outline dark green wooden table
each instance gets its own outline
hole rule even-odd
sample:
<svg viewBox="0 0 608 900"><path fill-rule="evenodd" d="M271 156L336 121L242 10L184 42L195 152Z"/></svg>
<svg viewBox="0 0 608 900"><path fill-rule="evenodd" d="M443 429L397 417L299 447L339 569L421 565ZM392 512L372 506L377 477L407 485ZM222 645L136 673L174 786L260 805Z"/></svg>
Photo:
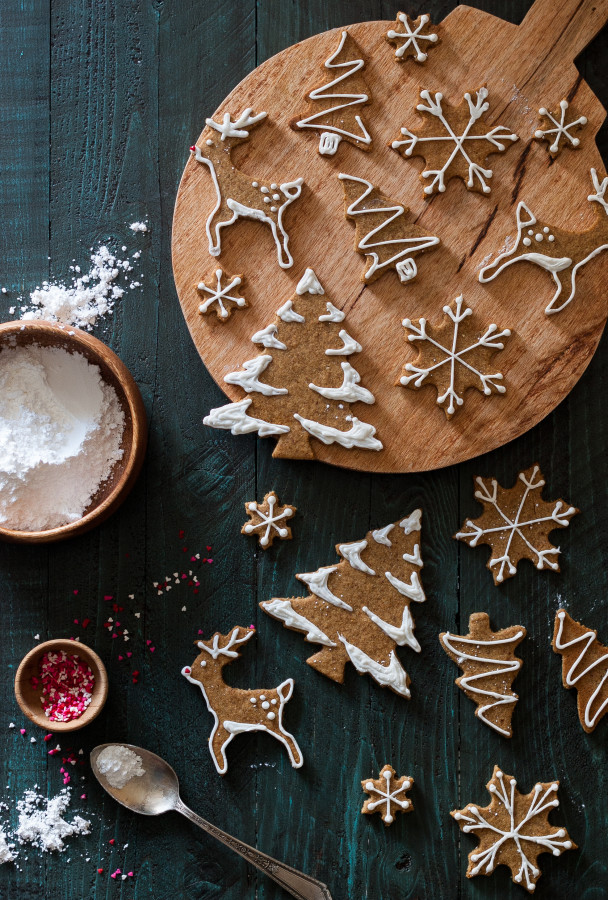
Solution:
<svg viewBox="0 0 608 900"><path fill-rule="evenodd" d="M119 739L143 744L172 762L181 777L184 799L212 822L329 883L335 900L523 898L505 868L467 883L465 856L475 843L460 833L448 812L471 801L486 804L485 784L496 762L529 790L536 780L562 779L560 817L581 849L560 858L541 857L543 876L536 892L541 898L595 900L608 897L605 720L591 736L581 731L572 695L561 688L561 661L549 648L554 612L562 603L606 639L608 428L605 414L608 364L605 339L577 388L541 425L514 443L469 464L419 476L372 476L271 459L272 442L205 430L201 417L222 399L190 342L174 290L170 262L171 216L178 179L204 118L252 67L294 42L325 29L367 19L393 19L398 7L375 0L233 0L2 0L0 7L0 281L3 318L19 296L50 276L65 278L71 259L86 267L91 246L100 241L142 249L143 289L131 291L96 332L131 367L144 395L152 427L147 463L133 494L110 522L80 539L49 547L0 546L3 622L0 784L9 804L35 783L54 794L62 787L60 755L50 758L40 732L26 728L11 691L15 668L35 637L81 636L100 652L110 673L110 700L97 723L60 745L87 752L98 742ZM258 611L258 600L300 592L294 574L334 562L333 546L394 520L419 505L424 509L424 582L429 602L415 612L422 654L402 653L414 687L409 703L348 670L344 687L331 683L303 664L311 647ZM175 815L148 821L121 809L92 782L88 766L69 767L76 785L73 807L92 815L92 835L73 842L66 855L37 856L0 868L1 900L192 900L284 897L278 888ZM540 461L553 497L564 496L583 512L560 537L563 573L542 573L523 563L516 577L497 590L485 568L485 550L472 551L450 538L465 516L479 512L471 494L473 474L495 474L505 486L534 461ZM208 634L238 623L258 625L258 637L229 675L240 686L274 685L289 674L297 680L286 721L300 739L306 766L293 771L280 744L262 736L242 737L231 745L228 777L217 776L206 745L211 722L200 694L180 676L200 627ZM506 741L474 719L473 704L454 687L455 668L438 646L439 630L462 631L474 610L489 610L496 628L519 622L528 628L513 741ZM299 508L294 540L264 555L240 533L244 502L273 489ZM362 817L360 781L387 762L415 777L415 812L386 829L379 817ZM607 32L580 56L579 68L603 103L608 104ZM152 582L192 569L202 583L198 594L184 584L159 596ZM530 0L485 0L482 8L519 22ZM433 0L421 8L440 20L455 4ZM148 216L151 232L136 241L127 224ZM130 630L130 642L109 635L108 616ZM125 882L109 878L117 867L137 874ZM605 128L599 137L605 158L608 145ZM189 560L198 553L213 564Z"/></svg>

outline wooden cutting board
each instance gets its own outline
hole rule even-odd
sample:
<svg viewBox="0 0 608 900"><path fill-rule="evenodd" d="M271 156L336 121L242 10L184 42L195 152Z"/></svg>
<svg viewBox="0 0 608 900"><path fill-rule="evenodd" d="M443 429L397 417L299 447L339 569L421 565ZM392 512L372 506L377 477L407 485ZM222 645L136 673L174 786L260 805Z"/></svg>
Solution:
<svg viewBox="0 0 608 900"><path fill-rule="evenodd" d="M307 109L303 96L322 82L321 67L338 46L342 30L326 32L290 47L258 67L232 91L211 118L220 122L227 111L235 118L248 106L268 116L233 153L232 162L254 180L283 182L304 178L302 196L287 209L284 220L295 265L281 269L270 230L262 223L242 219L223 231L220 258L210 256L204 224L217 199L208 168L190 157L177 196L173 227L173 267L179 299L194 343L213 378L232 401L244 399L243 389L225 383L223 377L259 352L250 337L274 320L277 308L292 296L305 269L312 266L332 303L346 313L344 327L364 348L352 362L377 401L372 405L355 404L353 414L375 426L384 449L377 452L312 442L317 459L361 471L394 472L422 471L457 463L496 448L533 427L565 397L584 372L599 342L608 312L603 284L608 273L608 253L601 253L579 271L575 297L563 311L549 316L544 313L556 289L550 273L529 262L518 263L487 284L479 283L479 270L517 238L517 208L522 200L544 226L579 233L598 224L598 235L608 224L607 212L587 199L593 191L590 170L605 173L594 139L607 114L574 65L574 60L608 19L608 0L538 0L519 27L478 10L459 5L437 28L441 40L422 66L411 59L399 64L385 36L395 22L368 22L347 27L367 59L364 74L374 100L362 112L373 140L369 153L343 141L333 157L318 154L318 133L295 132L288 123ZM493 172L490 195L469 191L460 179L449 180L446 191L425 200L419 175L426 165L421 158L404 159L389 147L403 125L414 130L422 123L416 109L422 89L441 92L449 103L457 104L486 84L490 106L485 122L507 126L520 140L487 160ZM470 388L460 409L448 420L431 385L415 390L396 385L404 364L417 358L401 320L407 318L441 324L443 307L461 294L482 323L494 323L513 332L494 362L504 376L507 393L488 397ZM440 246L416 258L418 275L403 285L393 270L366 286L360 281L366 262L354 249L355 229L345 217L341 172L369 180L387 196L410 208L412 221L441 240ZM249 308L237 310L223 325L199 313L199 281L210 282L218 265L230 273L244 273ZM566 148L553 160L546 144L533 139L542 106L555 111L564 97L587 121L577 150ZM204 130L196 144L202 147L209 130Z"/></svg>

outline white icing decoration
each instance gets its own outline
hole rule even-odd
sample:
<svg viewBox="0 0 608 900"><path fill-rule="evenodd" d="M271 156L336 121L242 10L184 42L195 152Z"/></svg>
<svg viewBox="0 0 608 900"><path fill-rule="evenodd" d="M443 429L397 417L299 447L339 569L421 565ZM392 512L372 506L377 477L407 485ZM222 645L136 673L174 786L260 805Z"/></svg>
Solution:
<svg viewBox="0 0 608 900"><path fill-rule="evenodd" d="M212 409L208 415L203 418L203 424L219 429L230 430L233 435L247 434L256 431L262 437L284 434L290 431L290 427L248 416L246 411L253 401L250 397L243 400Z"/></svg>
<svg viewBox="0 0 608 900"><path fill-rule="evenodd" d="M258 343L267 348L286 350L287 346L276 337L278 329L275 324L270 324L265 328L260 330L253 335L251 339L253 343Z"/></svg>
<svg viewBox="0 0 608 900"><path fill-rule="evenodd" d="M416 388L420 387L430 373L442 366L447 365L450 370L450 382L444 393L437 395L436 401L439 406L448 400L447 413L451 416L455 411L457 406L463 406L464 400L455 389L456 363L463 366L478 377L481 385L480 390L486 395L490 395L493 390L502 394L507 390L500 382L504 376L500 373L484 374L466 361L466 354L480 347L501 350L505 347L501 339L510 336L511 332L508 328L499 332L496 324L490 324L483 335L474 343L457 351L459 325L464 319L472 314L472 309L467 307L463 308L463 296L459 295L455 300L456 307L455 312L449 305L443 306L443 311L452 321L454 325L453 339L451 346L443 346L426 332L426 319L420 318L418 326L409 319L403 319L403 326L413 333L407 336L410 342L420 340L429 342L443 354L443 358L428 368L422 368L411 363L405 364L405 370L414 374L401 376L400 381L405 387L413 381Z"/></svg>
<svg viewBox="0 0 608 900"><path fill-rule="evenodd" d="M292 516L292 508L286 507L282 513L274 516L274 510L277 500L276 496L271 494L268 498L268 502L269 510L267 514L259 508L255 501L248 504L249 511L257 514L263 520L257 524L249 522L244 527L245 532L249 534L256 530L265 528L265 533L260 539L260 544L265 547L269 542L272 529L276 531L281 538L286 538L289 529L278 525L275 523Z"/></svg>
<svg viewBox="0 0 608 900"><path fill-rule="evenodd" d="M268 366L272 361L272 356L268 354L264 354L243 363L243 371L231 372L224 376L224 381L227 383L237 385L244 389L247 393L254 392L260 393L266 396L275 396L288 394L287 388L276 388L259 381L258 377Z"/></svg>
<svg viewBox="0 0 608 900"><path fill-rule="evenodd" d="M307 293L315 295L324 295L324 290L312 268L307 268L304 274L300 280L296 288L296 294L301 295Z"/></svg>
<svg viewBox="0 0 608 900"><path fill-rule="evenodd" d="M235 735L245 732L266 731L278 740L286 747L292 766L297 769L302 766L304 760L300 749L294 737L283 727L282 718L284 706L292 696L294 681L290 678L281 683L277 688L267 694L275 696L279 701L276 720L269 727L264 721L254 722L241 722L229 720L220 721L221 706L232 693L243 696L246 692L231 688L221 680L209 678L207 685L192 676L190 667L186 666L181 670L184 677L190 682L199 686L205 699L208 710L214 716L214 725L208 741L211 754L217 771L224 775L228 767L226 748ZM214 660L223 655L233 658L239 656L238 652L229 649L246 641L252 636L253 630L240 639L235 638L239 628L232 631L229 637L227 647L221 648L218 644L220 635L215 635L212 651L201 642L197 645L209 653ZM213 745L216 734L221 727L227 736L219 748L216 756ZM247 709L251 712L258 709L254 697L248 697L252 705ZM259 715L265 719L269 718L261 709ZM211 669L217 673L217 665Z"/></svg>
<svg viewBox="0 0 608 900"><path fill-rule="evenodd" d="M516 567L509 555L511 544L516 533L536 558L536 568L540 570L546 567L555 570L559 568L558 562L548 557L559 555L560 549L555 547L539 550L533 546L523 529L542 522L554 522L556 526L566 527L569 523L569 517L576 512L574 507L565 508L561 500L556 501L551 515L521 521L520 517L525 506L529 493L536 490L540 491L545 483L541 476L538 481L534 480L539 472L539 466L535 466L528 481L524 472L519 473L519 478L525 487L519 507L513 521L498 504L498 482L492 477L490 491L482 478L478 476L475 480L479 487L474 496L485 503L490 503L504 524L486 530L467 518L464 525L472 530L468 532L459 532L453 537L467 540L470 547L475 547L482 536L493 533L508 532L508 538L504 544L504 551L502 556L490 559L488 564L490 568L500 566L495 580L500 583L504 580L505 566L510 575L516 574Z"/></svg>
<svg viewBox="0 0 608 900"><path fill-rule="evenodd" d="M407 698L411 696L408 686L408 677L394 651L390 651L389 664L383 666L359 648L347 641L342 635L337 635L344 646L350 660L359 673L369 673L380 685L389 687L398 694Z"/></svg>
<svg viewBox="0 0 608 900"><path fill-rule="evenodd" d="M508 694L500 693L477 686L476 681L483 681L487 678L496 677L503 678L507 673L518 672L522 665L522 660L517 658L511 659L498 659L494 657L485 657L468 653L465 645L472 645L476 647L490 647L517 643L523 636L523 631L519 631L513 637L493 640L483 640L476 638L468 638L446 633L441 639L445 647L459 657L457 662L461 666L467 659L476 663L484 663L495 667L470 675L459 677L459 686L477 695L490 698L494 701L478 707L475 714L484 722L493 729L506 737L510 737L510 731L504 729L486 718L485 713L496 707L507 706L517 703L518 697L515 693Z"/></svg>
<svg viewBox="0 0 608 900"><path fill-rule="evenodd" d="M422 28L430 22L430 16L426 14L420 15L420 23L413 31L408 21L408 17L403 13L397 13L397 19L401 22L404 27L405 31L401 32L390 29L387 33L387 38L394 39L403 39L404 43L395 50L395 56L400 60L411 45L415 52L415 59L418 63L422 63L426 61L428 54L423 52L420 46L420 42L427 41L434 43L438 42L438 37L437 33L422 34Z"/></svg>
<svg viewBox="0 0 608 900"><path fill-rule="evenodd" d="M426 598L418 577L417 572L412 572L409 584L400 580L387 571L384 574L389 582L399 593L415 602L425 602Z"/></svg>
<svg viewBox="0 0 608 900"><path fill-rule="evenodd" d="M391 547L392 543L388 537L388 535L393 528L395 527L394 524L389 524L383 528L372 531L372 536L375 541L380 544Z"/></svg>
<svg viewBox="0 0 608 900"><path fill-rule="evenodd" d="M380 815L386 824L391 824L394 818L391 812L391 803L395 804L403 810L407 810L410 806L410 801L406 799L400 800L398 795L410 789L411 785L411 781L407 779L403 781L402 786L396 786L392 792L389 786L392 778L392 771L388 770L381 774L384 778L386 782L385 790L376 787L372 781L366 783L366 791L374 793L380 798L376 801L371 800L366 801L366 811L371 812L382 806L386 806L385 812Z"/></svg>
<svg viewBox="0 0 608 900"><path fill-rule="evenodd" d="M516 852L520 854L521 864L520 868L513 880L520 885L525 877L525 886L528 891L534 891L535 883L530 876L537 878L541 871L529 861L524 850L526 842L539 845L539 852L551 851L554 856L559 856L563 849L571 849L573 843L569 840L556 840L566 836L566 831L561 828L551 834L522 833L522 827L534 817L559 805L559 800L555 799L546 800L550 795L557 792L559 786L553 782L542 795L543 788L541 784L536 784L526 814L516 823L517 817L515 799L516 779L510 779L510 795L506 788L502 771L497 770L496 775L500 784L500 789L492 783L489 789L495 799L504 806L510 818L510 831L504 831L499 828L492 813L485 813L489 819L484 818L484 811L473 805L468 805L463 812L453 813L455 820L467 822L461 829L466 833L481 831L493 832L496 836L494 843L486 849L470 853L470 861L477 863L470 871L470 876L478 875L482 870L484 874L492 873L497 863L497 854L507 840L511 840Z"/></svg>
<svg viewBox="0 0 608 900"><path fill-rule="evenodd" d="M262 605L265 611L275 618L283 621L286 627L295 629L306 632L305 639L307 641L324 645L330 647L335 647L336 645L319 627L294 610L290 601L285 599L273 598L272 600L263 602Z"/></svg>
<svg viewBox="0 0 608 900"><path fill-rule="evenodd" d="M385 621L375 614L366 606L362 606L362 611L368 615L372 622L378 627L392 640L399 646L409 645L415 652L421 652L421 648L413 633L415 626L408 606L404 607L402 615L402 621L400 626L395 626Z"/></svg>
<svg viewBox="0 0 608 900"><path fill-rule="evenodd" d="M351 567L370 575L376 575L375 571L366 564L361 558L361 553L368 545L365 539L361 541L341 544L337 546L338 553L348 562Z"/></svg>
<svg viewBox="0 0 608 900"><path fill-rule="evenodd" d="M327 301L326 305L327 313L319 316L318 321L323 322L339 322L343 321L345 317L345 313L335 307L331 302Z"/></svg>
<svg viewBox="0 0 608 900"><path fill-rule="evenodd" d="M340 142L343 137L351 138L358 143L369 146L372 140L360 116L356 115L355 120L361 131L361 135L357 135L344 129L316 121L328 115L334 115L341 110L367 102L368 98L367 94L339 93L332 90L365 66L363 58L340 63L334 62L342 50L348 33L344 29L337 49L329 56L325 63L325 69L345 69L334 80L311 91L308 96L311 101L329 101L330 107L300 120L295 124L300 128L323 129L319 146L319 152L323 155L334 155ZM335 100L341 100L346 101L333 106Z"/></svg>
<svg viewBox="0 0 608 900"><path fill-rule="evenodd" d="M277 316L283 321L287 323L292 322L304 322L305 318L296 312L293 308L293 302L288 299L277 311Z"/></svg>
<svg viewBox="0 0 608 900"><path fill-rule="evenodd" d="M567 672L565 680L569 687L575 686L581 679L599 665L604 665L606 669L597 686L590 696L585 707L584 721L587 728L593 729L608 704L608 699L604 699L592 716L591 711L592 707L608 679L608 652L593 661L584 669L575 674L576 670L585 663L585 656L597 638L596 632L586 629L586 633L564 643L562 639L565 614L561 609L557 614L560 623L555 642L555 650L564 650L579 643L583 645L580 653Z"/></svg>
<svg viewBox="0 0 608 900"><path fill-rule="evenodd" d="M405 214L405 207L401 205L385 206L378 208L361 209L359 207L373 190L372 183L362 178L340 173L338 177L342 180L353 181L365 185L365 189L358 199L348 206L346 214L351 216L375 215L380 212L393 214L379 225L367 233L363 239L357 244L357 249L363 251L366 256L370 256L373 261L372 265L365 274L365 279L369 280L379 269L383 269L396 263L395 267L402 283L412 280L418 272L413 259L406 258L412 253L417 252L440 243L439 237L431 236L423 236L385 240L375 238L396 219ZM374 248L395 245L395 254L384 262L380 263L378 254Z"/></svg>
<svg viewBox="0 0 608 900"><path fill-rule="evenodd" d="M422 567L423 564L420 552L420 548L418 544L415 544L414 549L412 554L407 553L403 554L403 559L407 562Z"/></svg>
<svg viewBox="0 0 608 900"><path fill-rule="evenodd" d="M294 414L294 418L298 420L303 428L314 437L320 440L325 444L330 444L335 442L348 449L355 447L373 450L381 450L383 445L375 436L376 428L370 424L360 421L357 417L353 417L351 427L347 432L304 418L298 414Z"/></svg>
<svg viewBox="0 0 608 900"><path fill-rule="evenodd" d="M403 529L405 534L408 535L415 532L419 532L421 529L421 523L422 511L419 507L411 513L408 517L404 519L398 525Z"/></svg>
<svg viewBox="0 0 608 900"><path fill-rule="evenodd" d="M246 108L234 122L232 121L229 113L224 114L222 123L217 123L211 118L206 119L206 125L220 133L222 142L227 138L247 138L249 135L249 128L268 116L265 111L251 117L252 108Z"/></svg>
<svg viewBox="0 0 608 900"><path fill-rule="evenodd" d="M338 607L347 611L352 612L354 608L335 595L328 587L328 580L331 574L337 571L338 565L335 566L323 567L312 573L306 573L296 574L296 578L306 584L311 592L323 600L334 606Z"/></svg>
<svg viewBox="0 0 608 900"><path fill-rule="evenodd" d="M527 247L532 243L521 234L527 226L537 224L537 219L523 201L518 204L516 215L517 221L517 239L514 246L498 255L495 260L482 268L479 274L479 282L484 283L490 282L509 266L520 261L528 261L550 273L556 286L555 292L545 310L546 315L559 313L574 299L576 291L576 277L578 270L603 251L608 249L605 223L601 220L588 234L592 237L597 231L598 246L577 263L569 256L554 256L533 252L520 252L520 243ZM605 198L605 193L608 187L608 176L600 183L595 169L591 169L591 176L596 193L588 196L589 202L598 202L608 214L608 203ZM558 274L570 269L570 295L557 306L557 302L564 286ZM555 235L548 234L548 241L555 244Z"/></svg>
<svg viewBox="0 0 608 900"><path fill-rule="evenodd" d="M348 362L345 361L341 363L344 375L343 383L339 388L321 387L309 382L309 388L327 399L352 403L359 401L369 404L376 402L374 396L370 391L365 388L360 386L361 377L357 371Z"/></svg>
<svg viewBox="0 0 608 900"><path fill-rule="evenodd" d="M561 113L559 122L545 107L539 109L540 116L549 119L550 123L554 125L554 128L539 129L535 131L534 138L541 139L551 135L555 135L555 139L549 148L550 153L557 153L560 149L560 140L563 138L566 144L569 140L573 147L578 147L580 144L580 138L570 135L570 129L579 126L583 126L587 124L587 117L581 116L577 119L566 124L566 113L569 107L568 100L560 100L560 109Z"/></svg>
<svg viewBox="0 0 608 900"><path fill-rule="evenodd" d="M216 281L216 287L209 286L202 282L198 283L198 290L206 292L210 296L199 305L199 311L205 314L214 302L218 303L221 318L227 318L229 315L229 311L224 305L224 301L229 301L234 303L239 307L246 307L246 300L238 296L232 296L229 292L241 284L242 279L238 276L234 277L230 283L222 289L221 284L221 280L224 274L222 269L217 269L215 273Z"/></svg>
<svg viewBox="0 0 608 900"><path fill-rule="evenodd" d="M468 134L472 127L490 107L487 88L483 87L477 91L475 101L468 92L463 95L469 106L470 118L462 133L457 136L444 114L442 107L443 93L437 92L434 97L428 90L421 90L420 97L428 104L421 103L416 106L418 111L428 113L438 119L445 130L445 136L435 136L421 137L411 132L406 128L400 128L405 140L392 141L392 148L398 150L405 146L404 155L410 157L418 144L430 142L448 142L454 145L446 155L446 161L441 168L434 170L427 169L422 171L421 177L433 179L431 183L424 187L424 193L429 196L436 190L443 193L446 189L445 177L452 162L460 153L468 167L467 189L473 189L476 178L483 193L489 194L491 189L486 180L492 177L492 170L481 166L472 160L467 151L466 143L470 141L485 141L498 151L503 151L507 148L503 141L518 141L518 135L509 132L504 126L498 125L484 134Z"/></svg>
<svg viewBox="0 0 608 900"><path fill-rule="evenodd" d="M343 345L341 348L333 349L328 349L325 351L326 355L349 355L356 352L361 352L362 348L360 344L354 339L343 329L339 331L339 337L343 340Z"/></svg>

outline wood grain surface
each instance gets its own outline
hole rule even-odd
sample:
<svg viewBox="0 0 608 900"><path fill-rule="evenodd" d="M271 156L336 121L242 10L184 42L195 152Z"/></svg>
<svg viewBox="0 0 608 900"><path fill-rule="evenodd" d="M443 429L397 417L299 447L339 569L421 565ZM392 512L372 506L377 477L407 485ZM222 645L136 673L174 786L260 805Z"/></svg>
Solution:
<svg viewBox="0 0 608 900"><path fill-rule="evenodd" d="M204 225L217 200L209 169L192 158L187 163L177 199L173 230L173 254L176 285L192 337L209 371L232 401L244 399L243 389L223 379L261 351L250 341L253 334L274 320L277 307L291 296L306 267L313 267L331 301L347 314L343 325L364 348L352 361L377 402L371 406L356 405L352 414L374 425L384 446L379 452L311 442L316 458L349 468L383 472L423 471L462 461L508 442L537 423L561 401L583 373L598 343L608 312L602 284L608 271L608 253L601 254L578 273L576 296L562 312L548 316L544 312L556 288L549 272L527 262L511 267L487 285L479 282L480 271L517 235L516 210L522 200L545 225L579 233L595 226L587 252L602 244L608 231L604 209L586 200L592 189L590 169L604 169L594 140L606 113L572 62L608 16L608 3L564 1L555 15L552 3L541 0L520 26L461 5L439 24L442 39L425 65L398 64L385 38L390 22L366 22L349 28L366 58L365 76L374 102L360 111L374 136L369 154L343 141L332 158L317 153L318 133L294 132L289 123L302 104L302 86L318 84L319 68L339 44L340 30L324 33L287 49L256 69L229 94L212 117L219 123L227 112L235 119L246 108L268 112L268 119L252 128L249 139L231 152L233 165L261 183L305 180L301 196L284 213L294 266L281 270L268 226L242 219L223 231L220 258L210 256ZM445 193L425 198L418 175L425 166L420 158L405 159L389 146L404 125L416 132L423 120L416 111L421 89L440 91L453 106L486 84L490 108L481 122L519 134L519 141L489 158L491 194L468 191L462 179L448 181ZM492 322L513 332L503 351L496 355L488 372L502 371L507 392L486 397L480 390L465 391L463 406L449 422L436 402L436 389L426 384L418 391L397 384L405 363L415 363L416 345L409 344L401 320L425 318L432 326L443 324L443 307L461 294L474 313L479 335ZM361 286L361 259L354 251L353 227L345 218L340 172L363 178L411 210L410 219L442 243L425 257L417 256L418 275L404 285L390 269L372 283ZM545 144L532 139L539 122L538 109L567 97L588 120L578 151L565 150L554 162ZM221 324L199 313L198 281L209 282L218 265L247 276L246 296L251 306ZM561 243L561 252L581 260L587 253L575 253L576 235ZM256 412L257 395L250 414L272 421L272 399ZM261 380L284 388L272 361ZM201 148L216 132L206 127L196 142ZM298 412L314 420L304 405ZM558 302L568 299L568 286ZM301 429L293 422L294 439Z"/></svg>
<svg viewBox="0 0 608 900"><path fill-rule="evenodd" d="M179 179L202 122L258 63L312 34L361 21L394 19L398 7L375 0L287 2L150 0L121 4L115 0L5 0L0 5L0 160L3 227L0 231L0 303L5 319L18 298L50 274L67 278L72 259L86 268L92 244L104 240L142 250L143 290L129 292L95 333L113 348L136 376L152 426L145 470L124 506L99 529L58 546L0 546L0 571L3 611L0 795L11 804L36 783L53 795L62 787L61 756L48 757L47 747L19 711L11 687L19 660L40 638L80 636L101 655L109 673L108 703L96 722L60 745L87 752L98 743L117 739L143 744L177 768L185 802L219 826L329 883L335 900L514 900L525 896L504 871L466 881L466 856L475 842L460 832L448 813L472 800L487 804L486 783L496 762L516 775L523 790L552 777L561 779L559 817L581 849L557 859L541 856L543 874L535 894L547 900L608 899L605 841L606 720L589 736L579 726L574 693L561 687L561 659L549 649L555 612L561 605L608 640L604 599L608 590L606 501L608 356L605 338L573 392L539 425L510 444L471 462L427 474L371 475L322 465L271 459L272 443L202 428L202 417L225 400L194 349L173 285L170 255L171 217ZM399 652L413 682L409 703L351 670L340 687L305 665L311 647L258 610L258 601L302 592L293 575L336 562L334 548L419 507L423 507L423 583L429 600L416 611L416 631L423 653ZM11 900L281 900L285 895L271 882L177 816L138 818L107 797L83 765L72 808L92 819L91 837L75 841L64 856L23 855L19 867L0 866L0 897ZM234 739L224 780L216 774L206 742L212 722L201 698L181 676L200 627L207 636L237 624L256 624L255 644L229 673L233 685L275 684L292 675L297 683L285 720L302 746L306 765L293 771L280 745L263 735ZM486 568L486 548L473 550L450 538L466 517L480 514L473 496L473 475L495 475L505 486L537 460L553 496L564 497L582 512L560 535L562 573L540 572L523 562L516 577L496 589ZM440 631L464 632L471 612L488 610L495 630L519 622L527 628L512 740L508 742L476 720L471 703L453 683L458 671L438 645ZM362 816L361 778L376 775L386 762L414 777L414 813L386 828L379 817ZM262 554L241 532L244 502L273 490L299 510L292 522L294 538ZM577 58L577 68L604 106L608 101L606 30ZM159 596L152 582L193 567L202 582L198 595L180 587ZM528 0L486 0L478 6L517 25L530 7ZM132 641L113 640L104 625L110 612L114 597ZM425 7L404 7L440 20L455 6L450 0L433 0ZM151 232L135 239L127 224L147 216ZM351 224L344 221L347 248L360 271ZM137 873L135 881L109 878L117 867ZM597 137L605 158L608 150L605 127ZM198 551L214 564L189 563ZM416 164L396 159L404 174ZM118 659L129 646L133 662Z"/></svg>

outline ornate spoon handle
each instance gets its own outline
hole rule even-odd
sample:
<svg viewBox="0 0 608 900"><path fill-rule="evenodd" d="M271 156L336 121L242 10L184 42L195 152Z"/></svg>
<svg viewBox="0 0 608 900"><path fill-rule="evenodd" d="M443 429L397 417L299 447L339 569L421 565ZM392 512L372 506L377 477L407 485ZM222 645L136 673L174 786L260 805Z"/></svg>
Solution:
<svg viewBox="0 0 608 900"><path fill-rule="evenodd" d="M247 861L262 871L299 900L332 900L331 895L326 885L312 878L232 837L199 816L178 799L175 807L176 811L184 815L203 830L237 853Z"/></svg>

